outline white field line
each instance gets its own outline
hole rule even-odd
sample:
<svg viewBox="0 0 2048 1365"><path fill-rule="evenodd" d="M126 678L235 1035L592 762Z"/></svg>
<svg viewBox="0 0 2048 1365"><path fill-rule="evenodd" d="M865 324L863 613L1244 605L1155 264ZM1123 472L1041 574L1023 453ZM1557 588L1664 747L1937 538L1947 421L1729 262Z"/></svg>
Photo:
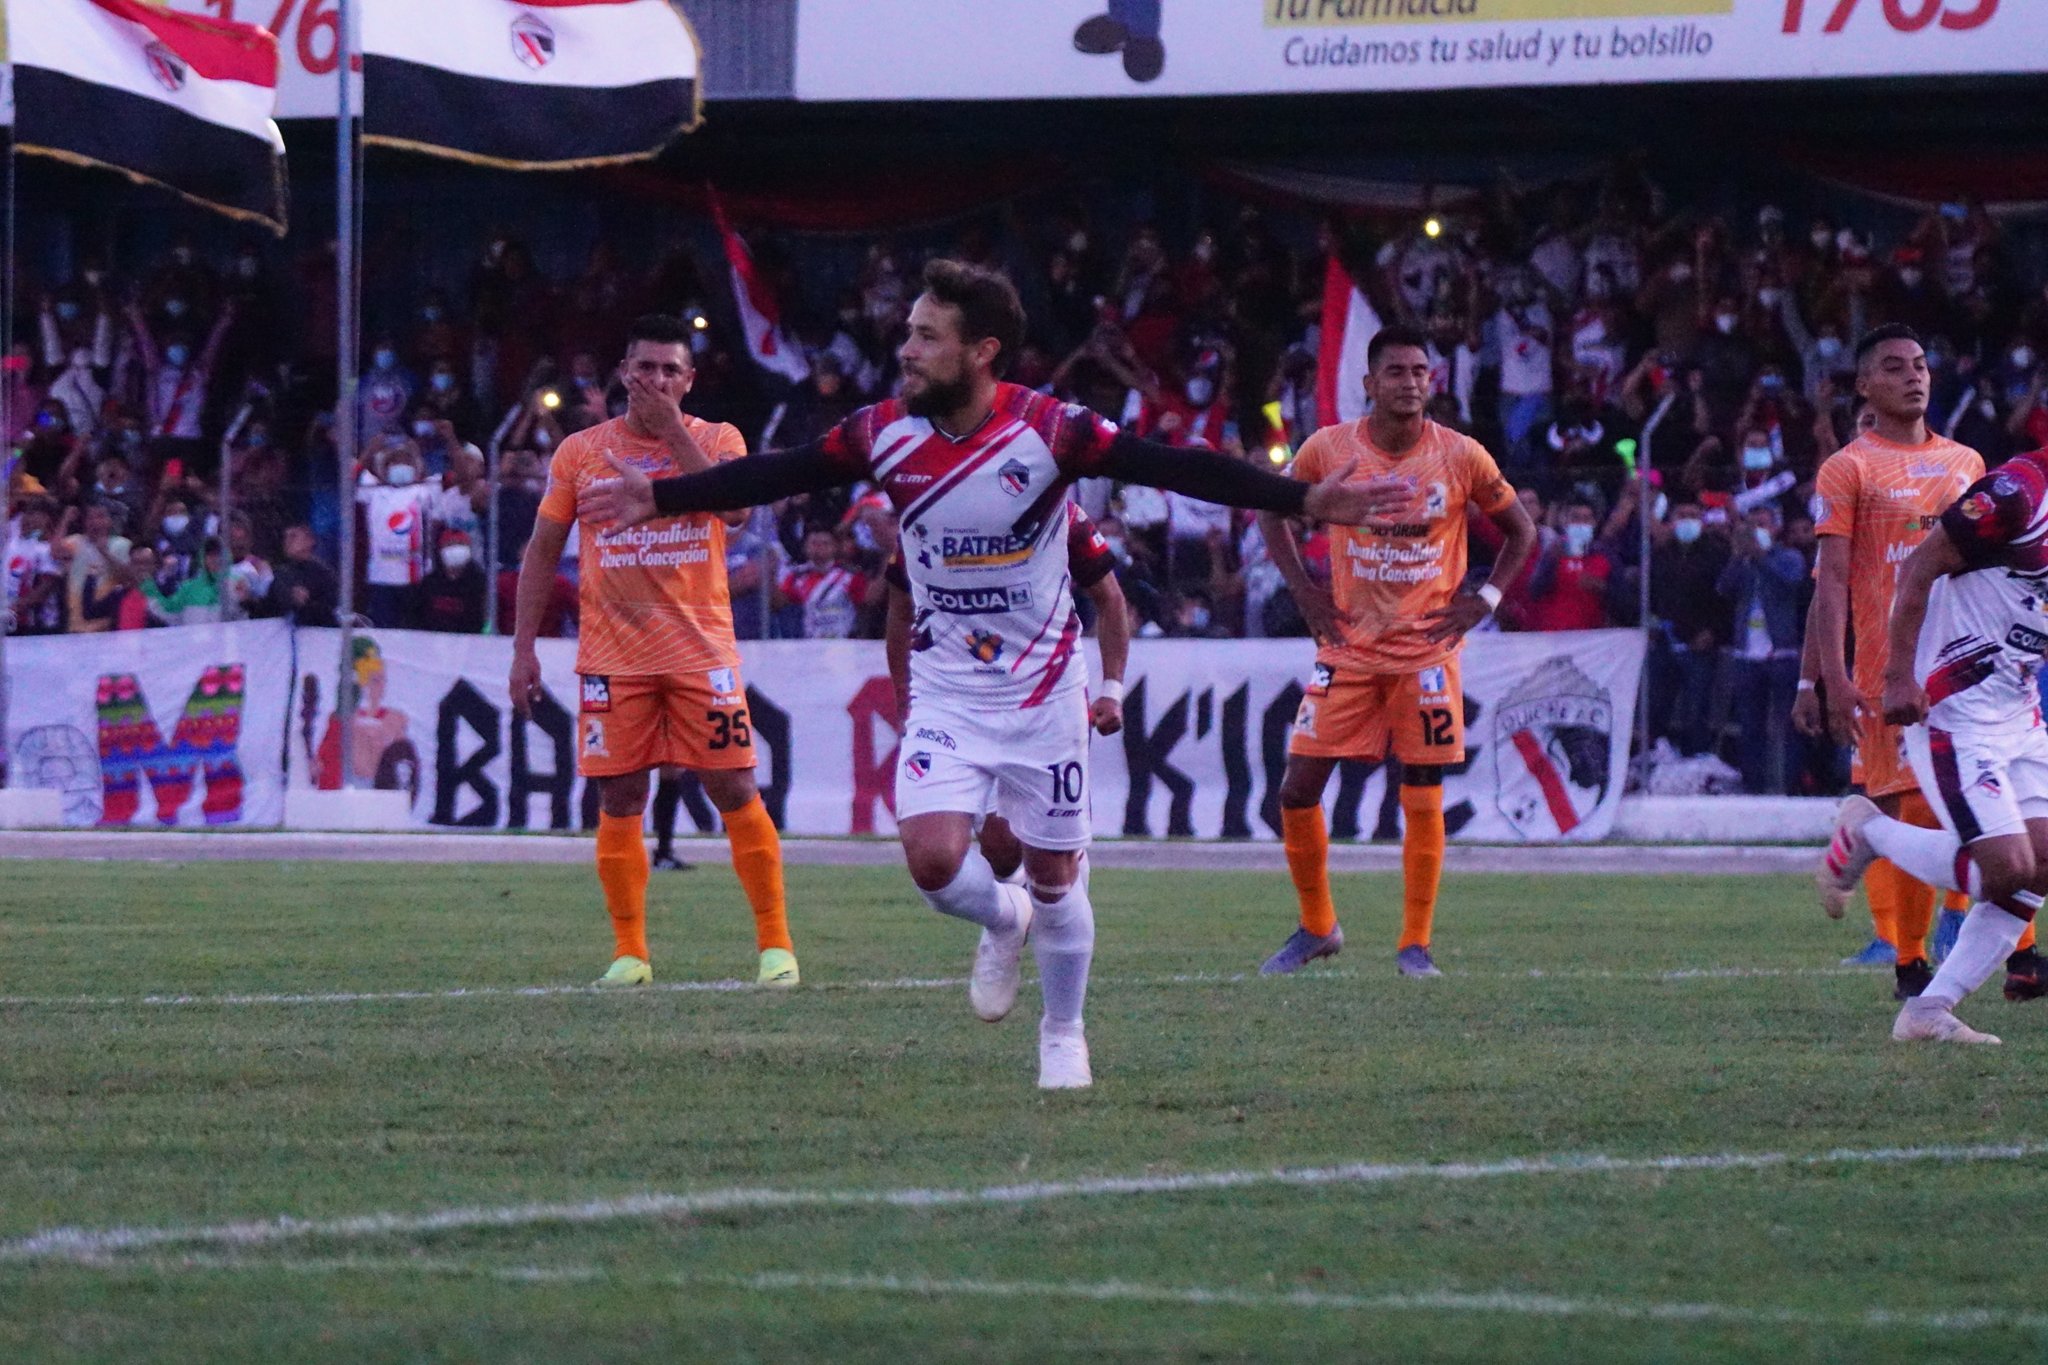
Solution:
<svg viewBox="0 0 2048 1365"><path fill-rule="evenodd" d="M484 1262L423 1258L343 1258L297 1261L201 1256L111 1264L158 1273L223 1272L278 1272L313 1275L420 1275L474 1278L518 1285L609 1284L632 1288L711 1289L773 1295L796 1293L848 1293L930 1298L1041 1299L1297 1312L1492 1314L1546 1318L1579 1318L1688 1324L1946 1332L2013 1330L2048 1332L2048 1314L2004 1309L1966 1309L1932 1312L1873 1309L1835 1313L1715 1303L1566 1297L1513 1291L1472 1292L1444 1289L1372 1294L1323 1291L1163 1285L1116 1281L1014 1281L896 1275L765 1272L746 1275L691 1274L621 1275L596 1265L496 1266Z"/></svg>
<svg viewBox="0 0 2048 1365"><path fill-rule="evenodd" d="M576 997L629 999L668 994L729 994L761 991L752 981L728 980L665 982L624 990L582 985L479 987L413 991L154 995L132 996L0 996L0 1008L232 1007L326 1005ZM1525 971L1456 973L1460 979L1511 981L1620 981L1681 983L1702 980L1808 978L1871 975L1869 968L1835 967L1811 968L1718 967L1636 971L1530 969ZM1142 987L1251 984L1265 979L1254 972L1095 977L1095 986ZM964 990L968 978L904 978L807 983L802 990L865 992ZM1339 970L1310 972L1289 978L1291 983L1359 980L1365 973Z"/></svg>
<svg viewBox="0 0 2048 1365"><path fill-rule="evenodd" d="M96 1262L121 1253L176 1246L245 1248L315 1240L346 1241L492 1229L639 1221L749 1210L1004 1207L1107 1196L1196 1194L1270 1187L1313 1188L1538 1176L1747 1171L1837 1166L2003 1162L2048 1157L2048 1141L2012 1144L1835 1150L1816 1154L1732 1152L1635 1157L1564 1153L1484 1162L1424 1163L1351 1163L1327 1166L1119 1176L962 1188L922 1187L831 1189L738 1187L687 1193L652 1192L590 1201L452 1208L414 1213L382 1212L330 1219L279 1218L226 1223L101 1229L55 1228L0 1243L0 1263L41 1261Z"/></svg>

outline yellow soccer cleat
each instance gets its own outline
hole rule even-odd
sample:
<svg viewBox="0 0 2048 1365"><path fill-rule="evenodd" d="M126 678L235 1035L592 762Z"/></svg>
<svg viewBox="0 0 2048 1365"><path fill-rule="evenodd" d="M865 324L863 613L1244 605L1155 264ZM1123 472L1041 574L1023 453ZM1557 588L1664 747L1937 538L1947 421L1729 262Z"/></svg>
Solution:
<svg viewBox="0 0 2048 1365"><path fill-rule="evenodd" d="M593 984L599 988L616 988L644 986L652 983L653 978L650 964L645 960L629 955L622 955L614 960L607 972Z"/></svg>
<svg viewBox="0 0 2048 1365"><path fill-rule="evenodd" d="M757 986L768 988L784 989L798 986L800 979L797 961L791 950L772 948L760 952Z"/></svg>

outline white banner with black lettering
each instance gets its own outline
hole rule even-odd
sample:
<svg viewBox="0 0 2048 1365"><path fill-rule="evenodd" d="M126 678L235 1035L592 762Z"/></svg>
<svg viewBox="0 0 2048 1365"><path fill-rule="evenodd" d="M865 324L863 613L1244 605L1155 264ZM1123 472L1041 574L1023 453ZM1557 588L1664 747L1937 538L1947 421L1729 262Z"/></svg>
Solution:
<svg viewBox="0 0 2048 1365"><path fill-rule="evenodd" d="M63 790L72 824L279 824L286 791L342 785L342 727L333 710L341 666L339 631L292 631L274 622L10 642L14 783ZM360 693L351 755L358 785L407 792L414 825L488 829L576 829L595 825L595 790L574 775L575 642L541 642L546 697L524 721L506 703L507 639L375 630L353 637L352 665ZM1276 838L1275 797L1310 655L1305 641L1144 641L1133 651L1123 734L1093 741L1093 816L1098 836ZM1596 840L1609 833L1622 789L1643 650L1636 632L1473 636L1463 659L1468 760L1445 775L1447 826L1455 839L1490 841ZM881 646L871 642L770 642L744 646L749 734L769 808L788 832L808 835L889 834L899 747ZM1336 837L1391 837L1398 831L1399 801L1378 764L1343 764L1327 795ZM694 788L685 795L689 823L715 830L717 816Z"/></svg>
<svg viewBox="0 0 2048 1365"><path fill-rule="evenodd" d="M1055 0L1002 4L979 0L802 0L797 13L796 89L799 99L824 101L1021 99L1153 95L1219 95L2038 72L2048 67L2048 6L2037 0Z"/></svg>

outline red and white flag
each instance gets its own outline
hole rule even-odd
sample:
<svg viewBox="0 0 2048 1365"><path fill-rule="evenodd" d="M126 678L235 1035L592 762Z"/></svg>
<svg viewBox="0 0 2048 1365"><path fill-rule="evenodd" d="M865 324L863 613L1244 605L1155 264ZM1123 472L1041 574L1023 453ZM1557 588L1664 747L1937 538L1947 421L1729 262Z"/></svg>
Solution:
<svg viewBox="0 0 2048 1365"><path fill-rule="evenodd" d="M1317 395L1318 423L1324 426L1354 421L1366 415L1367 405L1364 389L1369 343L1383 325L1375 309L1332 251L1328 259L1322 308Z"/></svg>
<svg viewBox="0 0 2048 1365"><path fill-rule="evenodd" d="M514 169L555 169L647 159L700 121L699 45L686 17L671 0L392 0L363 6L364 140Z"/></svg>
<svg viewBox="0 0 2048 1365"><path fill-rule="evenodd" d="M263 221L282 234L286 215L283 139L274 121L279 62L275 38L258 26L174 11L137 0L34 0L7 6L18 150L113 169L236 217Z"/></svg>
<svg viewBox="0 0 2048 1365"><path fill-rule="evenodd" d="M714 192L709 201L731 273L732 289L750 355L761 368L798 384L810 376L810 366L801 348L790 339L783 327L779 301L756 273L748 247L727 221L721 203Z"/></svg>

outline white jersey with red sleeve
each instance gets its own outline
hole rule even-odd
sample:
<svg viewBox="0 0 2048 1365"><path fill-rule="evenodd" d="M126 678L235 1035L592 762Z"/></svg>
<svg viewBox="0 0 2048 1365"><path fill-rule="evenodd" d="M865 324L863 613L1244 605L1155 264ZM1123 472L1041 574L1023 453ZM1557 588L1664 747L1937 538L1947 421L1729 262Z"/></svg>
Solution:
<svg viewBox="0 0 2048 1365"><path fill-rule="evenodd" d="M913 697L935 695L985 708L1032 709L1069 697L1086 684L1069 565L1069 488L1076 479L1097 476L1116 427L1095 413L1011 384L1001 384L989 417L973 432L950 436L893 400L857 411L824 437L823 448L853 478L872 478L898 510L907 576L915 611L911 668Z"/></svg>
<svg viewBox="0 0 2048 1365"><path fill-rule="evenodd" d="M1940 524L1968 567L1935 583L1916 652L1916 674L1929 695L1929 726L1940 731L1986 734L2029 730L2042 726L2038 680L2043 654L2048 652L2048 451L2018 456L1971 486L1943 515Z"/></svg>

